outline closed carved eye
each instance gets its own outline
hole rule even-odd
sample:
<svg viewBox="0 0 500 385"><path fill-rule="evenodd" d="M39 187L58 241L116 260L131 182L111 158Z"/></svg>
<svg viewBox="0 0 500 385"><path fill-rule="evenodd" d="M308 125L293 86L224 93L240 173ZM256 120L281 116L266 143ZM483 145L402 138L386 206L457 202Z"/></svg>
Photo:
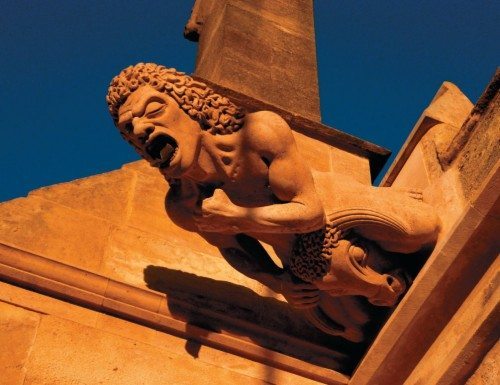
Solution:
<svg viewBox="0 0 500 385"><path fill-rule="evenodd" d="M152 118L157 116L161 114L165 109L166 108L166 104L157 102L152 102L147 105L147 106L145 110L145 114L148 118Z"/></svg>

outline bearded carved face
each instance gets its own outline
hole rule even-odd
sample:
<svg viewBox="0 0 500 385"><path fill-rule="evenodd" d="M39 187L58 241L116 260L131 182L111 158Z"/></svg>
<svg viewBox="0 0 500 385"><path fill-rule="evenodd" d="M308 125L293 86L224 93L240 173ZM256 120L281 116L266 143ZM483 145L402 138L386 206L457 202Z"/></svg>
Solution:
<svg viewBox="0 0 500 385"><path fill-rule="evenodd" d="M169 178L178 178L187 173L196 163L201 144L202 132L199 123L190 118L180 107L175 100L166 94L155 90L152 86L145 85L130 94L125 103L119 107L117 126L125 140L135 147L138 153L154 167L159 168L162 174Z"/></svg>

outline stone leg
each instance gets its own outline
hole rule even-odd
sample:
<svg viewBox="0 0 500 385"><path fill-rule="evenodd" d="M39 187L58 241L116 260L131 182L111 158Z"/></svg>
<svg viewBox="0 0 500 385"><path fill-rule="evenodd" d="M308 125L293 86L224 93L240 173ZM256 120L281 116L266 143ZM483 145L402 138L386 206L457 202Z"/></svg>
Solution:
<svg viewBox="0 0 500 385"><path fill-rule="evenodd" d="M363 200L362 208L356 208L349 210L353 220L352 226L358 234L377 243L383 249L390 252L405 253L412 253L432 244L436 241L439 231L439 220L433 207L415 198L414 192L406 192L392 188L379 188L371 187L361 193L358 199ZM338 214L334 213L329 216L334 219ZM344 213L340 212L340 218L344 217Z"/></svg>
<svg viewBox="0 0 500 385"><path fill-rule="evenodd" d="M405 253L413 253L427 246L431 246L436 240L440 230L440 221L432 206L422 201L422 195L413 191L405 191L395 188L375 187L362 184L344 175L329 173L314 173L316 187L322 200L329 221L336 227L344 231L351 229L364 238L374 241L383 249L390 252Z"/></svg>

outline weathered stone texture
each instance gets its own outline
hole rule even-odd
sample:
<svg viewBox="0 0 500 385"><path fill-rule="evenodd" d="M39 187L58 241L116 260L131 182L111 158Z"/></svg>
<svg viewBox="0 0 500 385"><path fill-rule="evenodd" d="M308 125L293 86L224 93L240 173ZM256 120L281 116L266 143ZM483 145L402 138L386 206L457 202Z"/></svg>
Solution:
<svg viewBox="0 0 500 385"><path fill-rule="evenodd" d="M471 377L467 380L466 385L497 385L500 381L500 365L499 361L500 355L500 343L497 342L495 346L489 351Z"/></svg>
<svg viewBox="0 0 500 385"><path fill-rule="evenodd" d="M411 185L414 188L424 190L429 184L429 173L426 167L425 160L423 156L422 146L418 144L407 160L404 166L397 177L392 186L396 187L400 186L403 188Z"/></svg>
<svg viewBox="0 0 500 385"><path fill-rule="evenodd" d="M353 175L363 183L369 183L376 178L390 155L390 151L374 144L320 123L306 118L295 113L257 99L230 88L219 85L201 77L194 76L195 79L207 84L218 93L226 96L237 105L243 107L247 112L266 111L277 112L290 126L294 133L302 134L295 137L299 144L301 137L306 137L318 144L326 144L332 148L332 170L336 172ZM309 153L307 151L304 155L306 161L314 168L313 162L308 158Z"/></svg>
<svg viewBox="0 0 500 385"><path fill-rule="evenodd" d="M480 109L483 114L473 114L480 102L474 107L455 85L445 82L419 120L383 181L382 186L423 189L423 195L436 209L441 220L441 229L437 244L409 291L389 319L351 378L351 385L366 385L374 383L402 383L406 385L443 384L461 384L465 382L465 376L492 344L496 334L494 321L498 316L498 278L489 280L487 271L495 271L494 261L498 253L499 204L498 197L500 174L498 167L498 122L492 117L495 104L489 99L489 109ZM466 125L471 116L475 117L476 128Z"/></svg>
<svg viewBox="0 0 500 385"><path fill-rule="evenodd" d="M366 157L342 150L333 146L330 148L331 170L332 172L340 175L348 175L362 184L371 185L373 176L370 169L371 167L370 162Z"/></svg>
<svg viewBox="0 0 500 385"><path fill-rule="evenodd" d="M0 242L37 254L91 271L97 271L105 250L111 227L110 223L91 214L85 206L76 211L63 205L42 199L38 196L17 199L0 204Z"/></svg>
<svg viewBox="0 0 500 385"><path fill-rule="evenodd" d="M96 175L90 178L78 179L70 183L63 183L38 189L30 192L29 196L35 196L39 198L60 204L78 211L85 211L108 221L118 224L123 224L127 215L127 207L129 199L128 195L135 182L135 174L133 173L117 170L104 174Z"/></svg>
<svg viewBox="0 0 500 385"><path fill-rule="evenodd" d="M416 188L425 187L437 180L443 173L438 156L443 149L440 144L446 149L466 119L473 106L469 99L463 94L457 86L449 82L444 82L438 90L429 105L420 116L413 129L381 183L382 186L412 187Z"/></svg>
<svg viewBox="0 0 500 385"><path fill-rule="evenodd" d="M405 385L421 385L425 384L432 385L436 384L445 385L463 384L470 373L481 360L484 354L496 341L498 337L495 325L497 321L500 296L499 282L500 278L499 269L500 265L497 260L491 266L440 334L419 363L405 382Z"/></svg>
<svg viewBox="0 0 500 385"><path fill-rule="evenodd" d="M254 2L239 0L225 0L216 3L206 19L202 30L195 74L221 85L228 87L309 118L319 120L320 116L312 4L311 0L277 1L264 1Z"/></svg>
<svg viewBox="0 0 500 385"><path fill-rule="evenodd" d="M462 151L454 166L460 171L460 179L462 184L465 197L469 200L491 170L498 166L497 163L500 158L500 93L497 92L496 96L489 104L487 110L483 113L472 134Z"/></svg>
<svg viewBox="0 0 500 385"><path fill-rule="evenodd" d="M195 377L198 384L232 384L236 383L263 384L263 381L236 373L222 368L196 361L171 353L165 349L113 334L54 317L44 316L41 322L28 366L24 385L62 384L84 384L93 385L101 383L127 385L146 384L150 385L170 383L191 385ZM67 349L71 346L70 353Z"/></svg>
<svg viewBox="0 0 500 385"><path fill-rule="evenodd" d="M0 385L21 385L25 383L24 378L26 374L26 363L30 355L33 344L36 336L40 318L39 314L5 303L0 301Z"/></svg>
<svg viewBox="0 0 500 385"><path fill-rule="evenodd" d="M193 241L193 248L188 251L188 245L170 241L168 236L159 236L130 228L123 228L113 231L109 240L108 251L102 265L101 274L139 287L145 286L144 278L144 271L148 266L157 268L161 267L188 274L195 274L216 280L225 281L249 287L261 293L263 287L234 270L228 264L221 256L215 247L213 254L200 250L202 245L197 245Z"/></svg>
<svg viewBox="0 0 500 385"><path fill-rule="evenodd" d="M286 334L320 345L328 343L294 311L285 304L283 298L261 284L239 273L224 260L216 247L210 245L197 234L190 233L173 224L165 213L164 199L169 187L161 175L143 161L127 164L120 170L37 190L27 197L0 204L0 242L87 271L143 289L166 294L168 299L162 303L161 311L173 318L202 324L209 328L225 328L228 332L252 336L254 325L277 332L276 339L260 336L254 341L263 346L293 353L295 344L282 340ZM72 315L64 317L82 324L109 331L113 328L114 321L105 321L76 307L64 310ZM325 145L323 153L317 155L310 143L311 163L323 162L324 168L329 166L329 146ZM42 312L57 310L57 302L45 300ZM122 306L105 297L104 306ZM112 287L108 286L100 295L113 296ZM93 295L92 303L98 307L103 300ZM197 311L200 307L214 316L208 319L205 313ZM228 326L222 325L220 319L227 316ZM27 299L12 297L14 304ZM121 293L130 300L133 293ZM238 325L243 320L245 331ZM52 285L52 289L59 290L60 286ZM92 280L88 280L85 285L92 285ZM304 136L306 141L313 141Z"/></svg>
<svg viewBox="0 0 500 385"><path fill-rule="evenodd" d="M0 281L0 301L18 304L37 313L55 315L59 317L88 326L95 327L99 313L70 303L40 294L39 293L11 285Z"/></svg>
<svg viewBox="0 0 500 385"><path fill-rule="evenodd" d="M326 172L331 171L331 158L330 149L331 147L326 144L320 142L298 132L293 132L294 138L296 142L299 152L304 159L307 159L308 166L312 169L317 171Z"/></svg>
<svg viewBox="0 0 500 385"><path fill-rule="evenodd" d="M0 302L0 345L8 348L0 350L0 385L7 384L183 384L231 384L306 384L315 382L268 366L269 362L293 371L289 361L274 361L274 356L284 353L323 366L301 371L325 378L322 370L336 360L335 341L306 326L301 314L295 313L273 291L233 270L215 249L200 236L179 228L165 215L164 201L168 186L158 172L141 160L116 171L34 191L29 196L0 205L0 241L77 268L80 278L92 271L99 274L102 293L80 291L95 294L101 302L86 305L137 321L133 323L0 283L0 299L34 310L30 311ZM498 219L490 211L495 194L490 184L485 184L498 160L498 97L483 116L450 172L440 158L471 108L470 102L453 84L445 83L420 119L396 163L387 185L404 188L426 189L434 183L438 186L431 200L445 202L439 212L448 214L449 227L442 227L444 235L463 213L452 239L442 239L408 296L394 314L400 315L383 330L370 360L355 373L353 384L403 382L425 354L454 352L450 344L464 336L464 346L475 340L465 338L485 323L479 317L493 306L486 294L475 298L473 313L462 303L487 266L492 254L493 229L498 227ZM234 89L287 111L288 117L298 115L319 121L319 104L311 0L270 1L216 0L202 32L196 74L220 85ZM309 123L293 133L300 153L313 171L347 175L364 184L370 184L369 151L335 133L332 141L317 141L312 133L321 131L324 139L326 127L315 127ZM261 360L263 364L162 332L176 322L187 330L172 329L191 338L223 335L237 343L263 350L247 355ZM468 382L472 385L481 381L495 381L488 371L498 371L489 354ZM427 360L422 375L424 380L437 375L439 360ZM459 179L468 202L462 202L452 188ZM246 355L216 340L200 338L204 342ZM474 200L485 189L492 189L488 200ZM449 321L454 313L464 317L454 326ZM347 383L347 377L339 374L331 383ZM144 312L170 324L139 317ZM432 350L434 338L441 337L441 345ZM440 333L447 324L453 327L448 335ZM344 198L352 201L359 191L353 191ZM335 182L323 191L335 191ZM160 330L139 325L145 322ZM55 281L53 274L41 278ZM300 351L315 344L317 349ZM469 281L461 282L465 271Z"/></svg>
<svg viewBox="0 0 500 385"><path fill-rule="evenodd" d="M295 385L299 383L306 385L318 383L299 376L214 349L210 347L127 321L90 310L4 283L0 282L0 374L0 385L41 384L142 384L172 383L191 384L196 378L196 383L219 384L234 383ZM2 301L12 301L32 311L10 305Z"/></svg>
<svg viewBox="0 0 500 385"><path fill-rule="evenodd" d="M366 157L349 152L323 142L299 132L292 131L300 154L307 163L311 170L318 172L332 172L340 178L347 175L364 184L371 185L370 174L370 162Z"/></svg>
<svg viewBox="0 0 500 385"><path fill-rule="evenodd" d="M153 234L168 240L172 244L188 248L191 250L219 255L218 249L208 244L200 235L189 232L179 227L170 220L165 211L165 197L168 190L168 185L159 172L147 165L155 174L145 174L141 172L137 173L136 178L136 182L129 194L130 199L129 208L129 215L127 220L124 224L128 227L135 228L149 234ZM145 162L136 162L139 163L147 163Z"/></svg>

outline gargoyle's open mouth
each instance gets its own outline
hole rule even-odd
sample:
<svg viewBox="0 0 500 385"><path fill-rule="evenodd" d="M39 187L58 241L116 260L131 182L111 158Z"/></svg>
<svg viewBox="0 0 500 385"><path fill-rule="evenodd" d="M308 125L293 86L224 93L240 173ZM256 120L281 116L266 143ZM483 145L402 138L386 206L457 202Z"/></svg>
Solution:
<svg viewBox="0 0 500 385"><path fill-rule="evenodd" d="M154 162L156 167L163 168L168 167L173 159L177 153L178 147L177 142L173 138L166 134L160 134L150 141L146 149L147 154L152 158Z"/></svg>

